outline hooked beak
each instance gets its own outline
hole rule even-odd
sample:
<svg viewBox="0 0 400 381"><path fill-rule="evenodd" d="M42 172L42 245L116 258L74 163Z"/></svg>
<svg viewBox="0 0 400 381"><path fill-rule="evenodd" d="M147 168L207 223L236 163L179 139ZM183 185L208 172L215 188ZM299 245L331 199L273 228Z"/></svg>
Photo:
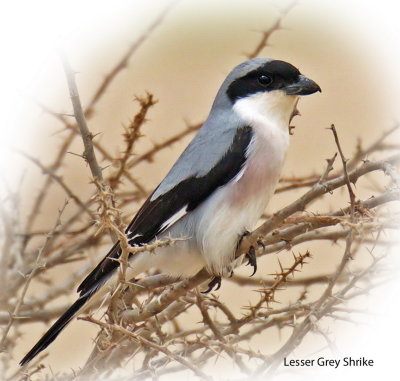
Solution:
<svg viewBox="0 0 400 381"><path fill-rule="evenodd" d="M321 89L317 83L303 75L299 75L299 78L297 82L291 84L284 87L283 90L289 95L309 95L314 93L318 91L321 92Z"/></svg>

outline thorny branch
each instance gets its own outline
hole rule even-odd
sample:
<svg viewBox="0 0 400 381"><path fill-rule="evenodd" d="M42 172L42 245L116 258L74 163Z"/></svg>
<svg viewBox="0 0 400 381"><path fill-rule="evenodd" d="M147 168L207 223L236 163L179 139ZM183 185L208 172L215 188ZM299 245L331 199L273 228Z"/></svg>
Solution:
<svg viewBox="0 0 400 381"><path fill-rule="evenodd" d="M166 8L106 75L84 109L81 104L73 72L63 57L77 124L70 122L66 116L42 106L43 110L57 119L64 129L64 139L51 164L47 166L29 154L24 155L48 177L34 199L24 227L15 218L15 199L10 196L0 205L3 238L1 266L3 289L8 289L0 299L0 323L4 326L0 342L3 353L1 359L2 372L8 380L29 380L32 375L41 374L58 379L72 380L100 377L108 372L108 379L128 380L162 379L164 375L190 372L202 379L211 380L212 366L217 361L228 362L239 373L252 377L277 372L284 357L301 345L303 338L315 332L323 335L329 343L330 338L321 328L326 321L350 312L347 302L364 294L386 279L380 272L384 256L377 254L377 248L387 250L394 241L389 231L400 227L399 214L388 204L400 201L398 166L400 161L399 146L388 142L388 137L396 131L396 125L365 148L358 144L354 155L346 160L335 126L331 127L342 165L334 169L336 154L329 159L324 171L297 178L282 178L277 194L305 189L303 194L290 204L264 219L258 228L244 238L236 253L239 258L253 246L260 261L269 260L271 254L280 253L278 258L259 267L258 278L250 278L238 268L219 294L204 295L200 293L210 276L204 269L191 279L177 280L158 273L146 274L139 279L126 280L127 253L151 252L162 246L173 245L176 239L157 241L142 247L129 248L123 228L131 215L122 216L121 209L133 204L136 210L148 194L146 187L132 175L132 169L140 165L152 165L158 154L197 130L202 123L187 126L169 138L137 154L137 144L150 111L155 103L152 93L137 98L139 109L123 132L123 151L118 155L111 155L112 149L94 139L85 122L95 113L99 101L115 78L128 64L131 57L163 21L173 5ZM64 375L50 375L40 357L23 376L16 370L9 372L14 361L16 343L33 322L51 323L69 305L64 300L56 306L51 304L70 294L79 281L94 265L86 259L88 250L93 249L100 254L108 249L109 241L102 231L109 228L120 240L123 251L119 284L106 310L102 300L94 305L103 315L99 318L89 315L80 318L101 328L92 352L80 371ZM95 186L90 197L85 199L61 176L68 149L77 135L83 139L85 150L83 156L89 165ZM65 206L60 210L55 226L48 233L37 223L36 215L49 198L48 188L53 182L73 201L75 210L60 222ZM311 274L306 271L325 255L312 244L316 241L336 244L335 253L344 245L343 253L335 268L325 268L323 273ZM312 208L313 202L335 196L342 189L347 189L351 204L341 199L340 208L333 211L326 207L316 213ZM268 337L283 329L291 335L286 339L282 338L274 352L265 347L254 347L248 344L258 335ZM283 18L295 6L294 1L284 10L271 28L265 31L255 49L247 56L256 57L265 48L272 33L281 28ZM362 199L357 186L357 201L353 189L356 182L362 187L366 179L374 178L379 172L386 175L384 185L371 191L372 197ZM80 265L66 280L55 282L49 274L52 270L76 262ZM247 294L252 301L242 303L240 311L235 310L235 301L225 297L230 287ZM28 288L34 282L45 282L46 290L29 297ZM95 153L114 167L103 173ZM369 264L360 259L367 244L373 257ZM135 187L133 192L121 189L125 180ZM297 296L289 301L285 296L287 292ZM308 292L311 288L318 291L311 297ZM45 242L38 243L41 235L46 235Z"/></svg>
<svg viewBox="0 0 400 381"><path fill-rule="evenodd" d="M121 180L122 175L127 171L127 162L130 157L133 153L132 152L135 143L141 136L140 129L146 120L146 116L150 108L155 105L156 102L152 94L148 93L145 98L141 98L137 97L136 99L139 103L141 107L139 111L132 120L130 124L126 129L124 136L126 147L122 157L117 159L119 160L117 162L119 167L116 173L112 175L109 179L110 186L114 189ZM145 194L146 194L145 190L140 187L139 189ZM125 173L125 176L130 176L129 173Z"/></svg>
<svg viewBox="0 0 400 381"><path fill-rule="evenodd" d="M350 211L351 220L355 219L354 218L355 209L356 201L356 197L352 188L347 168L347 161L344 155L340 144L338 135L334 124L332 124L330 129L332 130L337 147L342 161L343 167L343 176L344 176L349 195L350 201L350 206L351 210Z"/></svg>
<svg viewBox="0 0 400 381"><path fill-rule="evenodd" d="M85 116L89 118L94 111L94 108L98 102L104 94L117 75L124 69L128 66L129 61L132 56L139 48L151 35L158 26L161 25L167 15L173 8L176 5L177 1L172 1L158 16L154 21L136 41L129 48L113 68L109 72L105 77L95 92L92 98L89 102L85 110Z"/></svg>
<svg viewBox="0 0 400 381"><path fill-rule="evenodd" d="M36 273L40 268L45 266L42 262L42 258L44 253L47 249L51 238L54 234L61 222L61 216L69 202L65 202L63 207L59 212L56 222L52 230L49 232L43 245L39 250L37 256L35 265L30 272L30 273L25 276L25 280L24 285L22 288L20 296L19 296L12 313L10 314L9 321L6 327L3 332L3 335L0 342L0 350L3 351L5 350L4 345L8 334L15 319L18 319L18 315L22 305L23 305L25 296L30 284Z"/></svg>
<svg viewBox="0 0 400 381"><path fill-rule="evenodd" d="M249 58L254 58L258 56L264 48L268 45L268 41L273 33L282 28L281 23L282 25L282 21L289 12L298 4L298 0L295 0L291 2L290 1L289 5L280 12L280 17L277 18L275 23L268 29L262 33L262 37L255 49L251 53L246 56Z"/></svg>
<svg viewBox="0 0 400 381"><path fill-rule="evenodd" d="M84 151L83 156L89 165L92 174L94 179L102 183L103 183L103 175L95 154L92 142L94 136L89 130L81 103L79 94L75 79L75 74L72 70L66 56L62 52L61 57L67 80L71 101L73 106L74 114L84 145Z"/></svg>

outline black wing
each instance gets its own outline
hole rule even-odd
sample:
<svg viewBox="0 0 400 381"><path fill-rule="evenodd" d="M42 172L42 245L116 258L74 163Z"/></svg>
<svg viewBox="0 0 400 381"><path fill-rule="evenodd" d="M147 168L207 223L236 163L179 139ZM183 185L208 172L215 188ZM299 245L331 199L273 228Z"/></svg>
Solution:
<svg viewBox="0 0 400 381"><path fill-rule="evenodd" d="M186 213L194 209L205 200L218 188L226 184L238 174L246 161L247 149L254 133L251 127L246 126L238 129L228 150L215 166L205 175L200 177L192 176L180 182L172 189L153 200L149 197L140 209L126 230L130 246L148 243ZM119 265L118 261L113 260L122 255L118 241L110 251L89 275L85 279L78 288L79 295L84 295L93 288L106 281Z"/></svg>

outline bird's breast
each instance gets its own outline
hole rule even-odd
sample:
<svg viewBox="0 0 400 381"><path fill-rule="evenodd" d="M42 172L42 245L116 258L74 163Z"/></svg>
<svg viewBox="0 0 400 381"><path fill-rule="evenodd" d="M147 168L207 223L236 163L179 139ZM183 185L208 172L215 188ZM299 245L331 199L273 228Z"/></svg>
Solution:
<svg viewBox="0 0 400 381"><path fill-rule="evenodd" d="M288 137L281 131L274 129L259 132L256 127L247 154L247 160L241 172L225 186L216 191L214 195L207 200L198 211L201 216L197 222L196 237L201 254L205 258L206 266L212 274L224 274L234 257L237 241L244 232L252 230L264 211L273 193L281 172L288 144Z"/></svg>
<svg viewBox="0 0 400 381"><path fill-rule="evenodd" d="M272 126L256 126L254 129L254 135L247 151L247 160L243 168L241 175L231 187L231 195L230 202L233 207L246 207L253 203L258 204L260 208L265 208L274 191L282 170L289 142L289 137L288 132L280 128Z"/></svg>

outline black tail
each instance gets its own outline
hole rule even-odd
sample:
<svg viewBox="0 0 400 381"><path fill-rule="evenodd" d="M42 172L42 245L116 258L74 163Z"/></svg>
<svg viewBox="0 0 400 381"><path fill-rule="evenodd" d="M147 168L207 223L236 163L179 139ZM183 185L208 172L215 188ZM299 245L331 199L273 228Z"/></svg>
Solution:
<svg viewBox="0 0 400 381"><path fill-rule="evenodd" d="M50 328L44 335L36 344L24 357L20 362L20 365L23 366L29 362L52 343L60 333L73 318L77 312L78 312L97 290L97 288L93 290L88 292L80 297Z"/></svg>

